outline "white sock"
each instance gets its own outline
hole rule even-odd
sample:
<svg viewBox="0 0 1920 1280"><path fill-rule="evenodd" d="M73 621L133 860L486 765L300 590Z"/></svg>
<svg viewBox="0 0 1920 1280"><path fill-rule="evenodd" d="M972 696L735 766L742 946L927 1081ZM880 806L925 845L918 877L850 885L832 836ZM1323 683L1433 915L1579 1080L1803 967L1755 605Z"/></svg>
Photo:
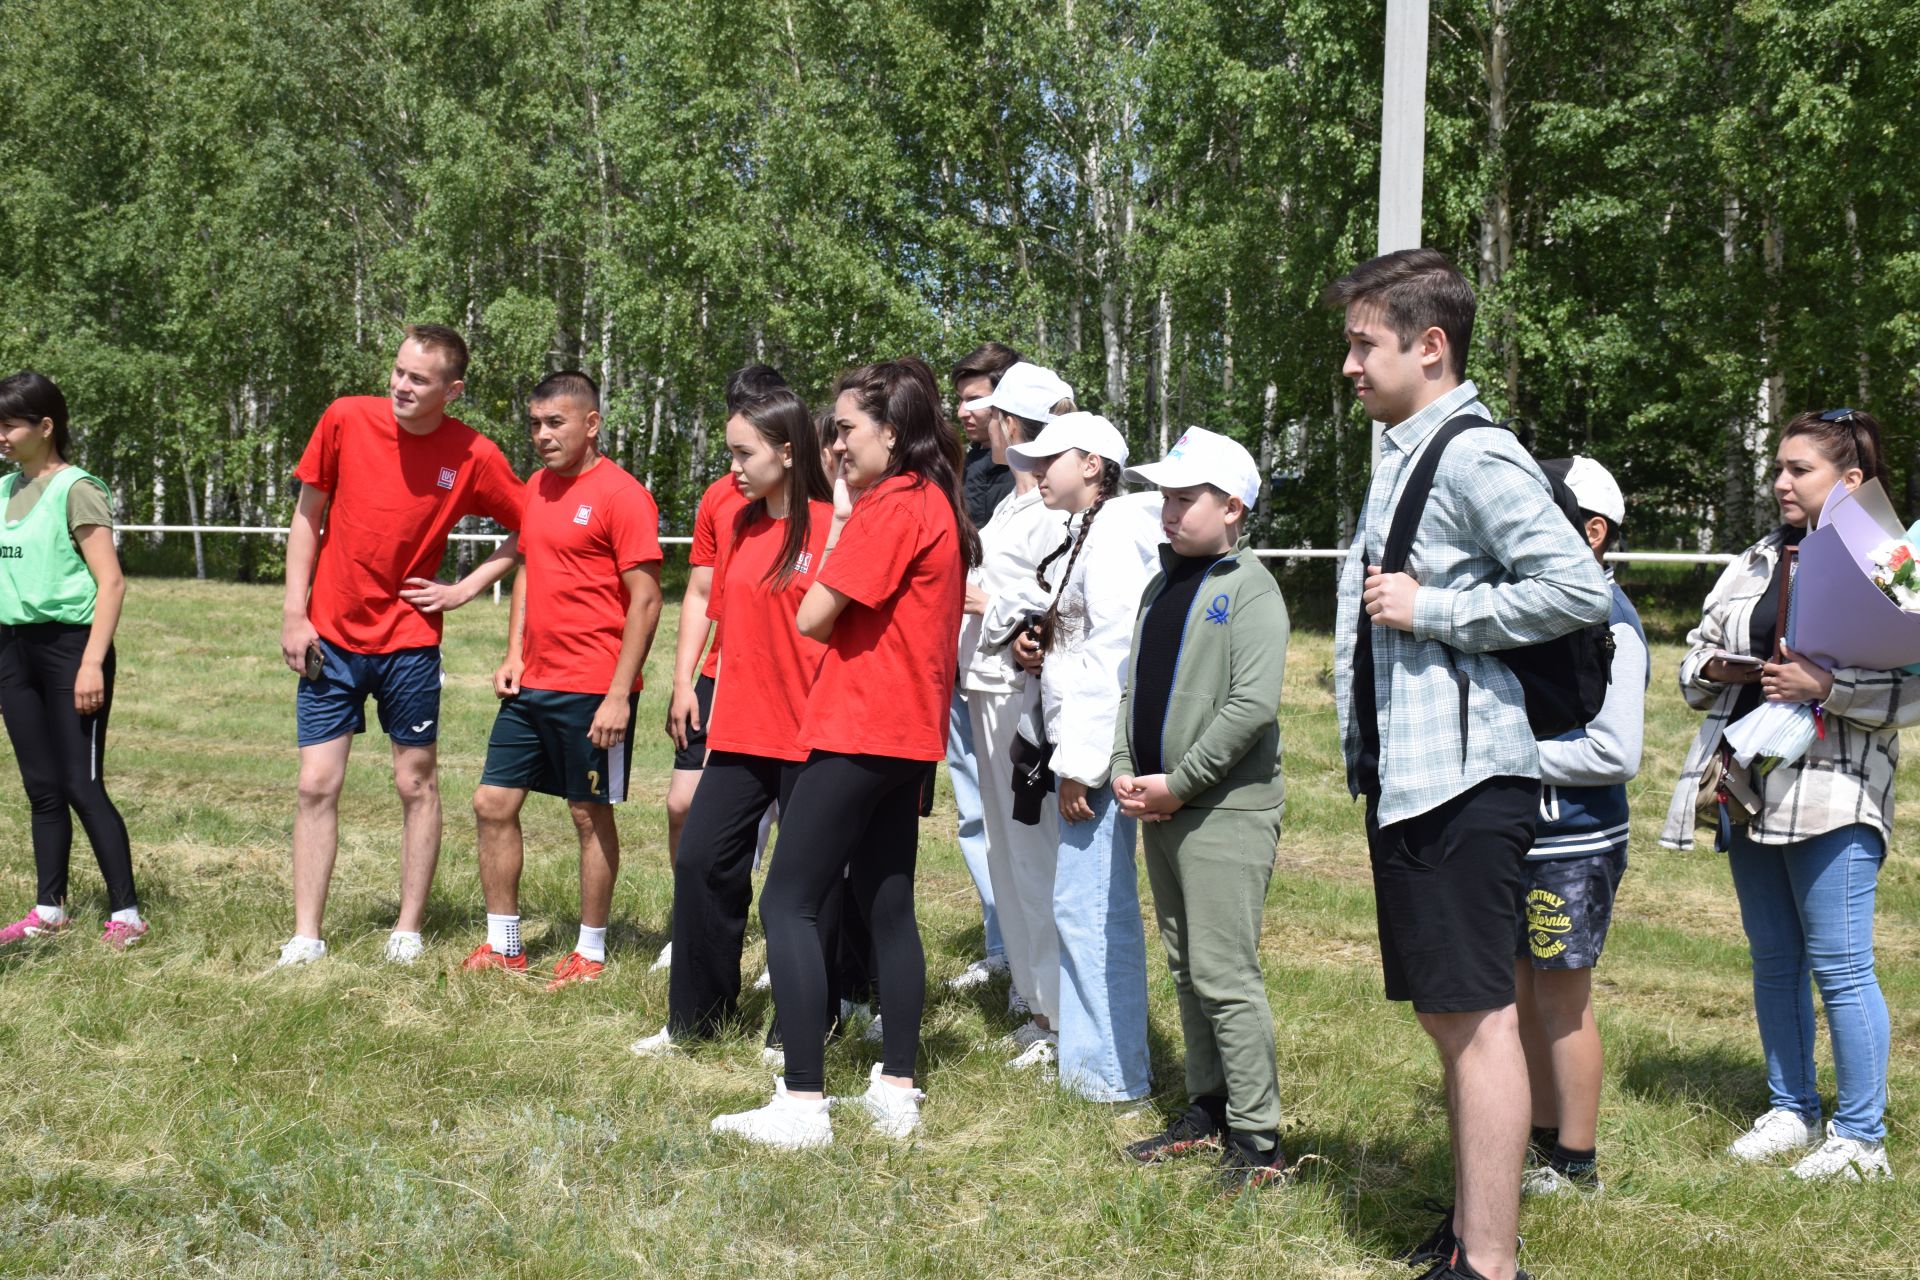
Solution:
<svg viewBox="0 0 1920 1280"><path fill-rule="evenodd" d="M319 945L321 940L319 938L295 934L289 942L310 944L310 946Z"/></svg>
<svg viewBox="0 0 1920 1280"><path fill-rule="evenodd" d="M496 953L511 957L522 953L523 947L520 931L520 917L516 915L497 915L489 912L486 917L487 922L488 942Z"/></svg>
<svg viewBox="0 0 1920 1280"><path fill-rule="evenodd" d="M49 906L36 904L35 910L42 922L52 925L62 924L67 918L67 914L63 906Z"/></svg>
<svg viewBox="0 0 1920 1280"><path fill-rule="evenodd" d="M605 963L605 937L607 930L606 926L595 928L583 924L579 928L578 938L575 950L588 960Z"/></svg>
<svg viewBox="0 0 1920 1280"><path fill-rule="evenodd" d="M395 938L408 938L417 942L422 940L422 936L420 932L416 931L403 931L394 929L391 936Z"/></svg>
<svg viewBox="0 0 1920 1280"><path fill-rule="evenodd" d="M137 906L111 912L111 921L130 925L137 925L142 921Z"/></svg>

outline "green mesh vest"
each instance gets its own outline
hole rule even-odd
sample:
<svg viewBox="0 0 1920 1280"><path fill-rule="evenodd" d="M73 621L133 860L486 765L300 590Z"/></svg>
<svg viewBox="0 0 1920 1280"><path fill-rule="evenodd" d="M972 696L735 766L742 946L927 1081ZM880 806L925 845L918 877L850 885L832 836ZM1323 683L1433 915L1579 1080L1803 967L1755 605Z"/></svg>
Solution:
<svg viewBox="0 0 1920 1280"><path fill-rule="evenodd" d="M68 493L77 481L96 479L71 464L52 478L41 497L21 521L0 520L0 624L17 625L50 622L84 625L92 623L97 593L95 580L74 544L68 526ZM23 482L18 471L7 480L0 508Z"/></svg>

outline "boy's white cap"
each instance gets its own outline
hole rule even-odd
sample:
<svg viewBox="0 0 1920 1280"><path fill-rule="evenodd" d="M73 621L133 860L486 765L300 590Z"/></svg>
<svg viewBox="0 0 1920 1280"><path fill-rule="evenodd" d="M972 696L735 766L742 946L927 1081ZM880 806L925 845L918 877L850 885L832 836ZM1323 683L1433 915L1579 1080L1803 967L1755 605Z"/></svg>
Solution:
<svg viewBox="0 0 1920 1280"><path fill-rule="evenodd" d="M1163 460L1131 468L1127 474L1129 479L1167 488L1184 488L1202 485L1215 486L1230 496L1239 497L1249 509L1257 504L1260 490L1259 470L1252 456L1246 448L1230 438L1203 428L1191 427L1185 431Z"/></svg>
<svg viewBox="0 0 1920 1280"><path fill-rule="evenodd" d="M1028 420L1046 423L1054 418L1053 405L1072 398L1073 388L1052 371L1029 362L1021 361L1009 366L990 395L966 401L964 407L975 413L993 407Z"/></svg>
<svg viewBox="0 0 1920 1280"><path fill-rule="evenodd" d="M1623 525L1625 508L1623 494L1614 478L1604 466L1592 458L1576 455L1572 459L1564 481L1581 509L1607 517L1616 526Z"/></svg>
<svg viewBox="0 0 1920 1280"><path fill-rule="evenodd" d="M1108 459L1124 467L1128 457L1128 447L1124 438L1108 419L1090 412L1076 411L1053 418L1032 441L1008 446L1006 450L1009 466L1028 472L1043 470L1051 458L1070 449L1076 449Z"/></svg>

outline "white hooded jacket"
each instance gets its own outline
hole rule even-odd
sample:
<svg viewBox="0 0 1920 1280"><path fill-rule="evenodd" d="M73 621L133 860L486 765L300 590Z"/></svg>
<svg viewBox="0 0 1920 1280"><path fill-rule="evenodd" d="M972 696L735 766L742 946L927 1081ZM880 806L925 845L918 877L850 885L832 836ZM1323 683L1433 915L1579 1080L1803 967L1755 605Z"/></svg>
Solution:
<svg viewBox="0 0 1920 1280"><path fill-rule="evenodd" d="M960 634L959 667L962 690L1010 694L1026 687L1026 673L1014 662L1005 642L1028 615L1046 610L1051 597L1038 583L1034 571L1040 560L1057 547L1065 534L1067 517L1044 506L1037 488L1023 493L1011 492L997 505L987 524L980 529L983 562L969 574L969 586L978 587L990 597L984 615L964 614ZM997 643L982 636L999 638Z"/></svg>

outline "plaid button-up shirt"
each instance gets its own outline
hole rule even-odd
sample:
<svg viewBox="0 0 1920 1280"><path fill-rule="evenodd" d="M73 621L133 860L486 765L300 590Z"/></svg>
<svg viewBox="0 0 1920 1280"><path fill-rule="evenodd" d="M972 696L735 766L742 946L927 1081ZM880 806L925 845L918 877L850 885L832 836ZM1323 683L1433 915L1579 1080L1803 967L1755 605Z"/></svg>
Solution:
<svg viewBox="0 0 1920 1280"><path fill-rule="evenodd" d="M1493 776L1538 776L1538 757L1518 680L1494 651L1537 643L1610 618L1611 594L1601 567L1553 498L1546 478L1510 430L1469 430L1444 453L1405 568L1418 581L1412 633L1377 625L1372 632L1374 691L1378 709L1380 798L1376 820L1384 826L1424 813ZM1490 417L1469 381L1385 432L1352 550L1343 565L1338 597L1333 674L1351 791L1360 794L1355 769L1361 742L1354 707L1353 662L1366 566L1379 563L1406 474L1438 426L1465 412Z"/></svg>

